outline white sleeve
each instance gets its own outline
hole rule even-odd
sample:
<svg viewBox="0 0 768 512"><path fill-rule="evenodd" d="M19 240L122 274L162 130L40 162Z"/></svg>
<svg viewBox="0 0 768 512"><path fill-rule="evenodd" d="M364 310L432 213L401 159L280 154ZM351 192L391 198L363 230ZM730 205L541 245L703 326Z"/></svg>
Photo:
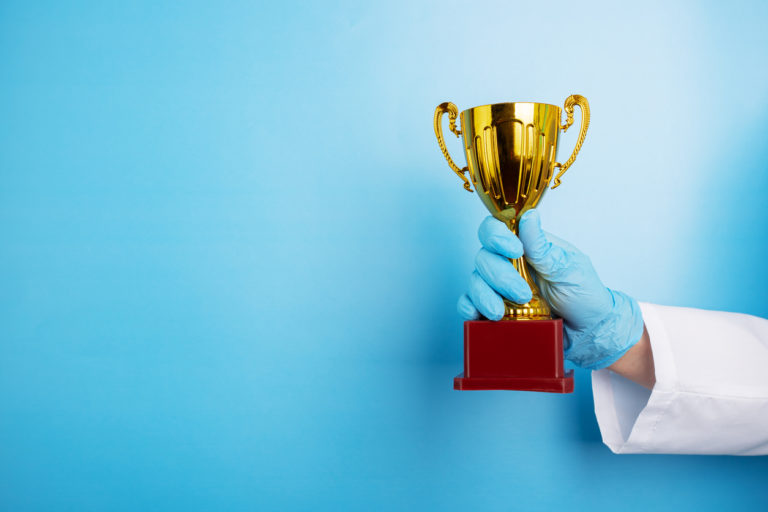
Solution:
<svg viewBox="0 0 768 512"><path fill-rule="evenodd" d="M757 455L768 454L768 320L749 315L643 304L641 309L652 347L657 382L652 392L606 369L593 372L592 377L595 410L603 441L615 453L655 453Z"/></svg>

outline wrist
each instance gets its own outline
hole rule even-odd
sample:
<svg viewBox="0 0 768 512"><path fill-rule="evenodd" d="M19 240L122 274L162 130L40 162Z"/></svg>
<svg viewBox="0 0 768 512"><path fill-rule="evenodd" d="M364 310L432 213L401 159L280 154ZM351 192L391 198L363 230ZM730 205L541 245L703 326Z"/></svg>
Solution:
<svg viewBox="0 0 768 512"><path fill-rule="evenodd" d="M652 348L647 330L644 325L642 335L638 341L619 359L607 368L612 371L649 389L653 388L655 384L655 369L653 357Z"/></svg>

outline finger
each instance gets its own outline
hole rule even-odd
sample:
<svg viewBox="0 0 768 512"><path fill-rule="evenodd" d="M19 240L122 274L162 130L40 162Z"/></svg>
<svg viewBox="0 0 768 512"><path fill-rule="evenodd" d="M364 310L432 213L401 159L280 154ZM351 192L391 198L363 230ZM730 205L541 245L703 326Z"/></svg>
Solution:
<svg viewBox="0 0 768 512"><path fill-rule="evenodd" d="M466 320L475 320L480 318L480 314L467 294L463 294L459 299L457 303L457 310L460 316Z"/></svg>
<svg viewBox="0 0 768 512"><path fill-rule="evenodd" d="M488 284L497 292L511 301L522 305L532 299L532 295L531 289L512 264L508 259L485 249L481 249L477 254L475 262L477 271L484 281Z"/></svg>
<svg viewBox="0 0 768 512"><path fill-rule="evenodd" d="M566 261L566 254L563 248L552 243L547 237L541 227L541 222L537 210L528 210L521 218L519 226L519 237L524 247L526 260L537 272L546 277L564 266Z"/></svg>
<svg viewBox="0 0 768 512"><path fill-rule="evenodd" d="M547 231L544 231L545 235L550 242L554 245L561 247L567 252L579 252L581 251L569 242Z"/></svg>
<svg viewBox="0 0 768 512"><path fill-rule="evenodd" d="M523 246L520 241L508 227L502 222L489 215L481 224L478 230L478 236L482 245L488 250L509 258L518 258L522 256L523 252Z"/></svg>
<svg viewBox="0 0 768 512"><path fill-rule="evenodd" d="M482 278L476 271L471 274L470 279L469 292L468 294L474 306L482 315L491 320L498 320L502 318L504 314L504 304L502 299Z"/></svg>

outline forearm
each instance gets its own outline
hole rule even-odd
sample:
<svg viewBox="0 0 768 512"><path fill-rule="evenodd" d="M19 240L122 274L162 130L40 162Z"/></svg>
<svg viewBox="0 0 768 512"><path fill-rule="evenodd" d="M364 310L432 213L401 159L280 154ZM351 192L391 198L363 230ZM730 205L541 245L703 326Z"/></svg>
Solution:
<svg viewBox="0 0 768 512"><path fill-rule="evenodd" d="M617 361L607 368L624 377L651 390L655 384L655 371L652 350L649 337L647 330L644 325L642 338L623 356Z"/></svg>

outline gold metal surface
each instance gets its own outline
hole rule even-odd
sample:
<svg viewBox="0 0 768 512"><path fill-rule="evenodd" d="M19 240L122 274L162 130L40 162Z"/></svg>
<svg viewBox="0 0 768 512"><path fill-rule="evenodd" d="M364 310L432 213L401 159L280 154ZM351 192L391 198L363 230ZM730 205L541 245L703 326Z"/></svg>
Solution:
<svg viewBox="0 0 768 512"><path fill-rule="evenodd" d="M582 119L580 131L574 150L572 154L565 164L556 163L555 166L561 168L555 177L552 189L557 188L561 183L560 179L574 161L583 144L589 124L590 118L590 112L588 103L585 97L578 95L571 95L566 100L564 106L567 116L566 122L559 127L565 132L573 123L574 105L578 105L582 113Z"/></svg>
<svg viewBox="0 0 768 512"><path fill-rule="evenodd" d="M458 113L458 108L452 103L446 102L439 105L436 109L433 122L435 133L437 137L440 148L451 169L464 181L464 187L467 191L472 192L468 179L464 174L468 170L467 166L461 169L454 163L449 154L443 139L441 118L444 113L448 113L449 119L449 128L458 138L461 134L461 131L456 129L456 120Z"/></svg>
<svg viewBox="0 0 768 512"><path fill-rule="evenodd" d="M494 217L502 221L517 235L519 217L526 211L537 206L548 187L555 168L560 168L551 188L558 187L562 176L573 163L583 143L589 123L589 107L586 99L579 95L571 95L565 101L566 122L561 125L561 109L553 105L538 103L504 103L480 106L460 112L461 130L456 130L455 121L458 110L454 104L446 102L435 108L434 128L440 148L449 165L464 182L464 189L471 191L468 180L464 174L468 169L471 181L484 204ZM505 299L505 320L542 319L551 318L551 309L542 297L533 279L525 258L511 259L514 266L529 285L533 293L533 299L525 304L517 304ZM581 130L573 153L564 164L555 163L559 130L567 130L573 123L573 112L577 104L582 110ZM462 135L468 167L459 170L449 155L442 136L441 118L443 113L448 113L451 131L458 136Z"/></svg>

